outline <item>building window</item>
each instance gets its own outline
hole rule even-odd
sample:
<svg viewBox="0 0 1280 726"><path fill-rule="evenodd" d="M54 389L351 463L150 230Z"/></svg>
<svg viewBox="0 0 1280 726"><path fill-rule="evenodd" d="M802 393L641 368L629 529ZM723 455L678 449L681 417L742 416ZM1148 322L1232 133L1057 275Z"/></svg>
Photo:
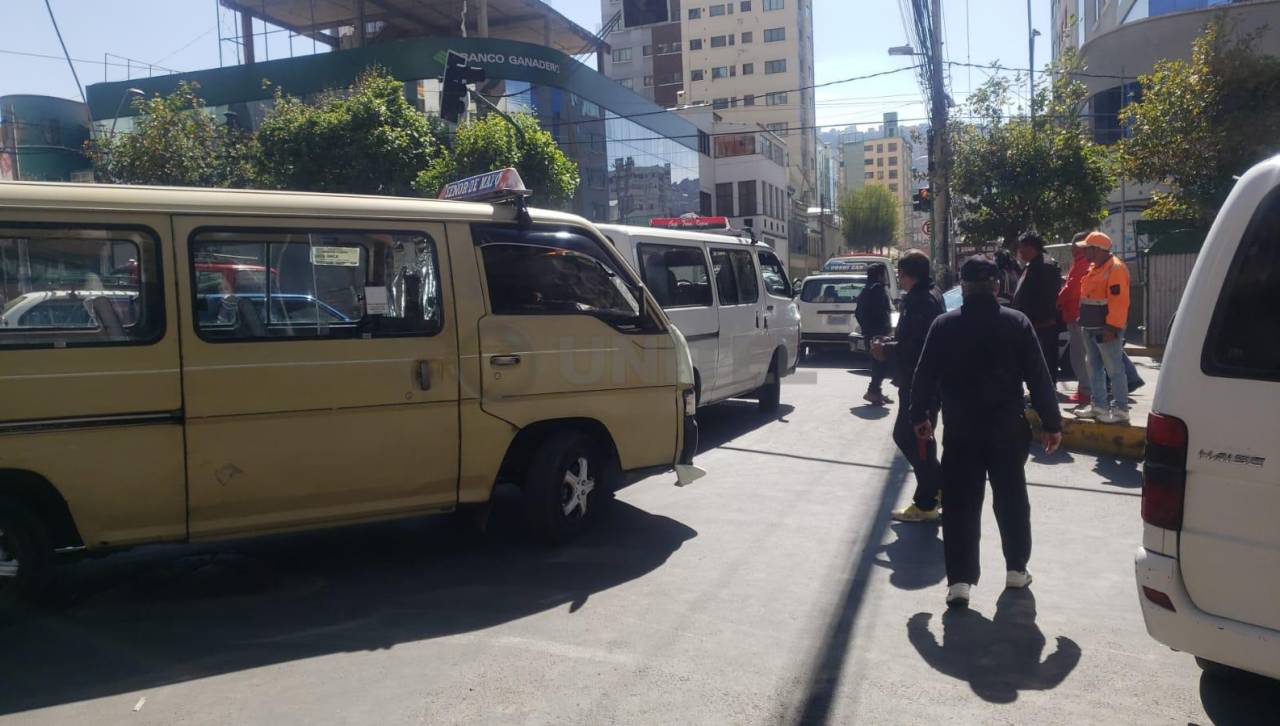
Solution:
<svg viewBox="0 0 1280 726"><path fill-rule="evenodd" d="M618 81L621 86L628 89L633 89L633 79L629 78L625 78Z"/></svg>
<svg viewBox="0 0 1280 726"><path fill-rule="evenodd" d="M688 19L692 20L701 18L701 8L692 8L688 10Z"/></svg>
<svg viewBox="0 0 1280 726"><path fill-rule="evenodd" d="M756 191L756 183L753 179L752 181L742 181L738 182L738 192L739 216L753 216L759 213L757 208Z"/></svg>
<svg viewBox="0 0 1280 726"><path fill-rule="evenodd" d="M786 72L786 59L781 59L779 60L770 60L765 62L765 74L771 74L782 73Z"/></svg>
<svg viewBox="0 0 1280 726"><path fill-rule="evenodd" d="M785 8L785 0L763 0L763 10L768 11L781 10Z"/></svg>
<svg viewBox="0 0 1280 726"><path fill-rule="evenodd" d="M896 142L891 142L888 146L888 151L891 152L896 152L897 150L897 146Z"/></svg>
<svg viewBox="0 0 1280 726"><path fill-rule="evenodd" d="M700 38L690 39L689 46L691 51L701 50L703 47L703 40Z"/></svg>
<svg viewBox="0 0 1280 726"><path fill-rule="evenodd" d="M691 70L691 74L690 77L691 81L702 81L704 78L704 71L701 69L697 69L695 70Z"/></svg>
<svg viewBox="0 0 1280 726"><path fill-rule="evenodd" d="M699 129L698 134L698 149L700 154L710 156L711 152L711 138L709 134Z"/></svg>
<svg viewBox="0 0 1280 726"><path fill-rule="evenodd" d="M882 144L877 144L876 149L876 153L883 153L884 151L884 145Z"/></svg>
<svg viewBox="0 0 1280 726"><path fill-rule="evenodd" d="M789 130L789 124L786 122L778 122L765 124L767 129L781 136L787 135ZM777 105L768 102L769 97L777 94L768 94L766 97L766 105ZM785 99L780 103L785 103Z"/></svg>
<svg viewBox="0 0 1280 726"><path fill-rule="evenodd" d="M868 144L864 146L864 152L873 152L873 146L869 144Z"/></svg>
<svg viewBox="0 0 1280 726"><path fill-rule="evenodd" d="M712 103L713 108L718 110L725 109L729 107L729 98L715 98Z"/></svg>
<svg viewBox="0 0 1280 726"><path fill-rule="evenodd" d="M899 187L897 183L891 183L888 185L891 193L895 193L895 194L899 191Z"/></svg>
<svg viewBox="0 0 1280 726"><path fill-rule="evenodd" d="M743 134L729 134L716 137L714 143L714 158L723 158L752 155L757 151L755 134L745 133Z"/></svg>
<svg viewBox="0 0 1280 726"><path fill-rule="evenodd" d="M643 82L645 87L652 87L654 84L654 77L650 75L644 76Z"/></svg>
<svg viewBox="0 0 1280 726"><path fill-rule="evenodd" d="M885 161L883 157L881 157L876 159L876 166L881 167L885 166Z"/></svg>
<svg viewBox="0 0 1280 726"><path fill-rule="evenodd" d="M742 101L743 106L755 106L755 96L752 94L748 94L743 96Z"/></svg>
<svg viewBox="0 0 1280 726"><path fill-rule="evenodd" d="M653 55L653 46L646 44L642 46L642 56L648 57Z"/></svg>
<svg viewBox="0 0 1280 726"><path fill-rule="evenodd" d="M727 44L726 36L722 35L718 36L711 36L711 47L716 48L725 47Z"/></svg>
<svg viewBox="0 0 1280 726"><path fill-rule="evenodd" d="M746 31L741 34L741 44L748 44L753 43L753 31Z"/></svg>
<svg viewBox="0 0 1280 726"><path fill-rule="evenodd" d="M699 191L699 211L702 216L713 216L712 200L712 196L709 192Z"/></svg>
<svg viewBox="0 0 1280 726"><path fill-rule="evenodd" d="M712 78L717 79L730 77L736 75L734 66L725 66L721 67L712 67Z"/></svg>
<svg viewBox="0 0 1280 726"><path fill-rule="evenodd" d="M752 75L754 72L754 63L744 63L742 67L742 75Z"/></svg>
<svg viewBox="0 0 1280 726"><path fill-rule="evenodd" d="M885 176L883 171L878 171L877 174L877 180L884 180Z"/></svg>
<svg viewBox="0 0 1280 726"><path fill-rule="evenodd" d="M785 41L785 27L778 27L780 28L765 29L763 35L764 43Z"/></svg>
<svg viewBox="0 0 1280 726"><path fill-rule="evenodd" d="M752 11L752 4L751 0L741 0L739 10L744 13Z"/></svg>
<svg viewBox="0 0 1280 726"><path fill-rule="evenodd" d="M613 50L612 55L612 61L615 63L631 62L632 58L632 48L622 48Z"/></svg>
<svg viewBox="0 0 1280 726"><path fill-rule="evenodd" d="M898 179L898 169L889 169L889 179Z"/></svg>
<svg viewBox="0 0 1280 726"><path fill-rule="evenodd" d="M720 216L725 216L729 217L736 216L734 212L733 183L719 183L715 185L716 203L716 214Z"/></svg>
<svg viewBox="0 0 1280 726"><path fill-rule="evenodd" d="M869 180L875 179L874 178L874 172L867 171L864 175L864 179Z"/></svg>
<svg viewBox="0 0 1280 726"><path fill-rule="evenodd" d="M726 14L726 6L723 4L718 4L716 5L711 5L709 8L709 15L712 17L722 16Z"/></svg>
<svg viewBox="0 0 1280 726"><path fill-rule="evenodd" d="M870 157L866 157L864 160L864 165L867 166L872 166L874 163L874 159Z"/></svg>

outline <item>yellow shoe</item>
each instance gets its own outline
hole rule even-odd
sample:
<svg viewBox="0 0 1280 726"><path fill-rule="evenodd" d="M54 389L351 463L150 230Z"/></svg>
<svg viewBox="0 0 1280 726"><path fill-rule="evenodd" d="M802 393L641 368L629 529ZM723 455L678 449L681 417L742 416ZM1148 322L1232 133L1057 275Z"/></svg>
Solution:
<svg viewBox="0 0 1280 726"><path fill-rule="evenodd" d="M893 512L892 517L895 521L906 522L937 522L942 517L938 508L930 510L922 510L913 503L906 508Z"/></svg>

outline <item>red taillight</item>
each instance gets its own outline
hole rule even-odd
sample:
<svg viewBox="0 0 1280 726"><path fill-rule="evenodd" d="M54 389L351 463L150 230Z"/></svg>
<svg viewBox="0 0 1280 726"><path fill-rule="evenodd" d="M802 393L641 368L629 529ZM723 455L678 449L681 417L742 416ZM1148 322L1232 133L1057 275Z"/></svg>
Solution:
<svg viewBox="0 0 1280 726"><path fill-rule="evenodd" d="M1162 592L1143 585L1142 589L1144 596L1153 603L1172 612L1176 612L1175 608L1169 596Z"/></svg>
<svg viewBox="0 0 1280 726"><path fill-rule="evenodd" d="M1146 451L1144 465L1144 478L1142 494L1142 517L1144 521L1155 526L1176 531L1181 529L1185 490L1188 431L1184 422L1177 418L1153 412L1148 417Z"/></svg>

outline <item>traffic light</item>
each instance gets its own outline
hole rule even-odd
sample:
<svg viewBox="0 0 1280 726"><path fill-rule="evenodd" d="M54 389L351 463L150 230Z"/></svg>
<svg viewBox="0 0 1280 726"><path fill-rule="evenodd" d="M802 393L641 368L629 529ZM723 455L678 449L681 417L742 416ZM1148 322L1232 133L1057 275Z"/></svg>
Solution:
<svg viewBox="0 0 1280 726"><path fill-rule="evenodd" d="M476 66L468 66L465 55L452 51L448 51L440 90L440 117L452 123L457 123L462 114L466 111L468 98L468 84L484 81L486 77L483 68Z"/></svg>
<svg viewBox="0 0 1280 726"><path fill-rule="evenodd" d="M925 187L917 190L913 195L912 200L912 207L914 211L923 212L932 210L932 200L929 187Z"/></svg>

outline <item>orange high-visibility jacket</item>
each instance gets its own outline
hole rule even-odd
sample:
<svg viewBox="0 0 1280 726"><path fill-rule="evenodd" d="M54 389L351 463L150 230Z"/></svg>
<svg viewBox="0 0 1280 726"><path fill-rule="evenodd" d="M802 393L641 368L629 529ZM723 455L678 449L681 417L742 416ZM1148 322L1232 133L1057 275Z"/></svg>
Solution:
<svg viewBox="0 0 1280 726"><path fill-rule="evenodd" d="M1130 278L1125 264L1114 255L1102 265L1094 264L1083 279L1081 287L1081 307L1079 320L1081 327L1110 327L1121 333L1125 330L1130 302Z"/></svg>

